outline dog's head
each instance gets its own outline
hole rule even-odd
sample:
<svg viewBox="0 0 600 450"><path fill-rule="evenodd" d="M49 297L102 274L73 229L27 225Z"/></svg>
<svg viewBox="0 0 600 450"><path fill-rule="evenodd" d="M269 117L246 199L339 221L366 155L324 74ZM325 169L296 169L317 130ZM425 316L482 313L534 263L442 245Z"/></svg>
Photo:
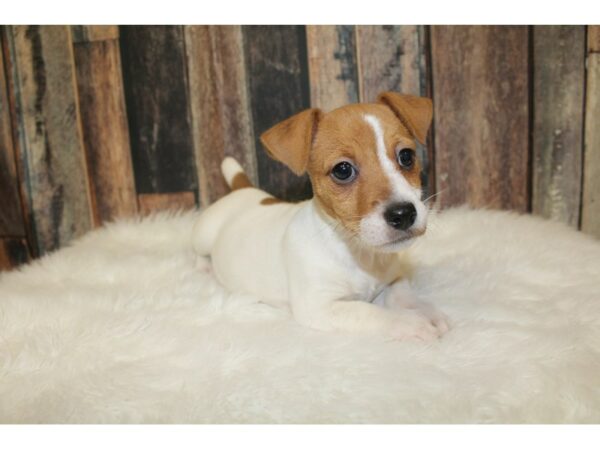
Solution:
<svg viewBox="0 0 600 450"><path fill-rule="evenodd" d="M351 235L356 237L364 244L380 251L397 251L406 241L425 232L427 219L427 209L421 199L420 164L416 156L416 141L424 143L432 117L432 102L426 98L387 92L378 96L378 103L348 105L326 113L316 109L305 110L276 125L262 134L261 140L271 156L287 165L296 174L309 173L316 202L327 215L340 223Z"/></svg>

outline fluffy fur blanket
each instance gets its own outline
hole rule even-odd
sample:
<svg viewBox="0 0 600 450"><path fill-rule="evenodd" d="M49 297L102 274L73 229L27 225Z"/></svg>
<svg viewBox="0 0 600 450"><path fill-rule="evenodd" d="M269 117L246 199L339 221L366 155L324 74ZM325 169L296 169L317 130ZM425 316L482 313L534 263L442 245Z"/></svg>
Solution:
<svg viewBox="0 0 600 450"><path fill-rule="evenodd" d="M199 269L189 246L191 226L196 213L160 215L139 221L117 223L90 233L79 241L16 272L0 274L0 422L233 423L315 423L600 422L600 243L561 225L504 212L474 211L458 208L435 216L428 232L411 250L417 270L413 282L419 297L433 303L449 315L453 329L437 343L385 342L378 339L316 332L294 324L287 311L277 310L248 297L227 294L208 273Z"/></svg>

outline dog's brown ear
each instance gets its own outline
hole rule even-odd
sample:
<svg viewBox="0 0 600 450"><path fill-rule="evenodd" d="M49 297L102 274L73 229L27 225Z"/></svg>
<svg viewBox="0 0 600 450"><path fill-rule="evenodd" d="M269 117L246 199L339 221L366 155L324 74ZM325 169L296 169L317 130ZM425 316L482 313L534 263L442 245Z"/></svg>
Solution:
<svg viewBox="0 0 600 450"><path fill-rule="evenodd" d="M420 143L424 144L426 139L427 133L431 123L433 112L433 107L431 99L427 98L401 94L392 92L383 92L378 97L378 101L384 104L390 108L408 130Z"/></svg>
<svg viewBox="0 0 600 450"><path fill-rule="evenodd" d="M301 112L277 124L262 134L260 138L269 155L273 158L287 165L295 174L300 175L306 171L311 147L321 115L321 110L313 108Z"/></svg>

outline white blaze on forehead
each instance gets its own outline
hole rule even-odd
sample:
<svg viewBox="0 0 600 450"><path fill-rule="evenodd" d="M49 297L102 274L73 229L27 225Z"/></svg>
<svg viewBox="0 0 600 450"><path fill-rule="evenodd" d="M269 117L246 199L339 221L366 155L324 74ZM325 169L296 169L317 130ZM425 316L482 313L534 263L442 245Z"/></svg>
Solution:
<svg viewBox="0 0 600 450"><path fill-rule="evenodd" d="M421 190L412 186L399 171L396 164L388 157L385 145L383 129L378 118L367 113L364 117L365 121L370 125L374 132L375 136L377 155L381 166L392 186L394 196L393 200L400 201L409 201L415 203L421 198Z"/></svg>
<svg viewBox="0 0 600 450"><path fill-rule="evenodd" d="M392 195L372 210L370 214L362 218L360 226L360 234L362 241L375 246L384 245L398 238L398 231L391 228L384 219L384 212L387 205L397 202L409 202L414 204L417 212L417 217L413 226L414 229L424 229L427 219L427 209L421 200L421 190L412 186L403 176L396 161L392 161L388 156L385 144L383 128L378 118L373 115L365 114L364 118L374 132L378 159L381 166L392 187ZM398 246L392 246L389 251L398 251Z"/></svg>

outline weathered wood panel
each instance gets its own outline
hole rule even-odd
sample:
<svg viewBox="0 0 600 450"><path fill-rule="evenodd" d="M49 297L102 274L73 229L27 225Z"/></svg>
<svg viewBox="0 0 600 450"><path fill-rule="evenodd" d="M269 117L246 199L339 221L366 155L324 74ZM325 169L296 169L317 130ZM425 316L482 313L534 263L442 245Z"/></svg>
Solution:
<svg viewBox="0 0 600 450"><path fill-rule="evenodd" d="M307 176L297 177L280 163L272 160L262 148L259 139L261 133L282 120L309 107L310 102L309 95L308 76L306 64L306 35L304 26L243 26L244 37L254 131L257 153L257 163L260 186L275 196L289 200L300 200L311 196L310 184Z"/></svg>
<svg viewBox="0 0 600 450"><path fill-rule="evenodd" d="M584 170L581 230L600 238L600 123L600 53L589 53L587 60L586 112L585 117L585 137Z"/></svg>
<svg viewBox="0 0 600 450"><path fill-rule="evenodd" d="M88 42L119 39L119 27L115 25L75 25L71 27L73 42L77 43L82 42Z"/></svg>
<svg viewBox="0 0 600 450"><path fill-rule="evenodd" d="M29 255L25 239L21 238L0 238L0 271L6 271L16 267L29 261Z"/></svg>
<svg viewBox="0 0 600 450"><path fill-rule="evenodd" d="M131 158L129 134L125 107L118 40L103 40L91 42L75 43L75 56L80 107L83 125L83 135L87 153L92 195L94 202L95 219L97 224L117 218L131 215L137 213L137 202Z"/></svg>
<svg viewBox="0 0 600 450"><path fill-rule="evenodd" d="M426 44L425 40L426 32L425 26L398 26L386 25L380 26L361 25L356 26L358 63L359 71L359 87L361 102L374 102L380 92L391 91L420 96L430 96L426 64ZM418 156L422 165L422 174L423 192L426 197L432 191L434 181L433 154L433 140L430 135L426 146L417 146Z"/></svg>
<svg viewBox="0 0 600 450"><path fill-rule="evenodd" d="M600 52L600 25L587 26L587 33L588 37L587 48L589 53L595 53Z"/></svg>
<svg viewBox="0 0 600 450"><path fill-rule="evenodd" d="M0 50L0 201L1 205L0 212L0 236L25 236L25 230L19 194L19 186L15 161L15 153L13 144L9 101L2 53Z"/></svg>
<svg viewBox="0 0 600 450"><path fill-rule="evenodd" d="M356 55L355 33L354 26L349 25L331 26L306 26L309 76L310 84L311 106L321 108L326 112L349 103L355 103L359 101Z"/></svg>
<svg viewBox="0 0 600 450"><path fill-rule="evenodd" d="M124 81L136 188L138 193L160 193L186 191L193 191L197 189L192 133L190 122L183 30L181 26L121 26L120 31L120 39Z"/></svg>
<svg viewBox="0 0 600 450"><path fill-rule="evenodd" d="M57 248L90 229L92 225L92 218L84 148L81 134L70 30L64 26L14 26L8 28L7 34L10 48L12 77L15 93L21 165L26 191L31 196L28 200L37 249L42 253Z"/></svg>
<svg viewBox="0 0 600 450"><path fill-rule="evenodd" d="M533 31L534 76L533 81L533 153L532 212L539 215L566 223L576 228L579 224L583 144L583 121L585 70L585 26L534 26Z"/></svg>
<svg viewBox="0 0 600 450"><path fill-rule="evenodd" d="M600 26L587 26L588 38L587 74L586 95L585 128L584 172L581 226L582 230L600 238L600 129L598 125L600 114Z"/></svg>
<svg viewBox="0 0 600 450"><path fill-rule="evenodd" d="M147 215L154 212L171 210L169 211L186 210L196 207L194 192L180 192L178 193L154 194L141 194L138 196L139 204L139 211L141 215Z"/></svg>
<svg viewBox="0 0 600 450"><path fill-rule="evenodd" d="M361 25L357 27L358 66L359 64L361 101L374 101L379 93L386 91L392 91L421 96L427 95L426 55L425 38L425 26L371 26Z"/></svg>
<svg viewBox="0 0 600 450"><path fill-rule="evenodd" d="M233 156L240 162L254 183L258 183L254 140L249 102L246 86L246 74L243 51L242 32L240 26L185 26L185 33L190 92L190 100L195 149L196 164L200 186L200 201L205 207L230 191L221 175L220 164L225 156Z"/></svg>
<svg viewBox="0 0 600 450"><path fill-rule="evenodd" d="M529 159L528 28L523 26L433 26L431 32L435 131L436 184L441 206L448 206L467 202L473 206L510 209L526 212L529 201L528 177Z"/></svg>

